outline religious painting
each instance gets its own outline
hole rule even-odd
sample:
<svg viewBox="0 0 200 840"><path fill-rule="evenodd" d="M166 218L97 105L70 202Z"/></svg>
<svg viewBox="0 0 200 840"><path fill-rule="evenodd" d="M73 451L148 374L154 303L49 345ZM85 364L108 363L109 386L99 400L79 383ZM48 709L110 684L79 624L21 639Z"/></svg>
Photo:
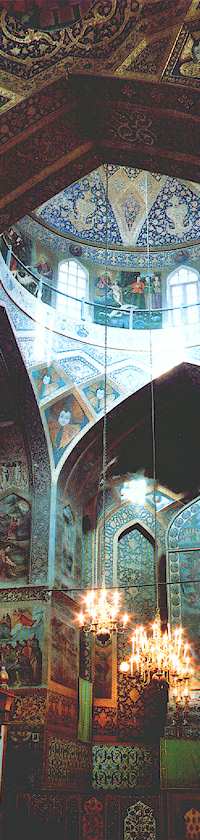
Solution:
<svg viewBox="0 0 200 840"><path fill-rule="evenodd" d="M11 493L0 499L0 582L8 579L14 582L19 580L26 579L28 572L28 565L30 554L30 536L31 514L30 503L25 499L13 493Z"/></svg>
<svg viewBox="0 0 200 840"><path fill-rule="evenodd" d="M61 389L65 389L71 385L71 380L69 376L65 375L61 369L57 368L53 363L49 365L41 365L36 368L33 368L31 372L31 376L40 402L49 398L55 393L61 390Z"/></svg>
<svg viewBox="0 0 200 840"><path fill-rule="evenodd" d="M96 414L98 414L104 410L105 392L105 386L104 377L102 376L87 384L82 387L82 390L87 399L90 403ZM107 409L111 408L116 400L120 398L120 392L112 382L108 380L106 384L106 397Z"/></svg>
<svg viewBox="0 0 200 840"><path fill-rule="evenodd" d="M116 644L116 640L113 635L105 644L103 644L95 638L94 647L94 670L95 674L94 685L94 699L95 705L102 706L116 706L117 676L117 667Z"/></svg>
<svg viewBox="0 0 200 840"><path fill-rule="evenodd" d="M162 324L162 313L159 311L162 306L161 283L161 277L160 273L152 274L148 276L142 272L134 271L109 272L103 273L96 278L95 282L94 305L94 319L96 323L105 324L105 309L108 326L118 326L122 328L159 328Z"/></svg>
<svg viewBox="0 0 200 840"><path fill-rule="evenodd" d="M31 686L40 685L42 681L42 652L43 630L43 614L41 608L36 606L32 607L21 606L17 608L15 604L12 608L7 606L0 610L0 657L5 666L9 676L9 683L11 687L19 688L23 686Z"/></svg>
<svg viewBox="0 0 200 840"><path fill-rule="evenodd" d="M70 624L65 623L55 610L52 617L51 635L52 640L51 663L51 680L65 687L68 693L74 694L77 689L79 658L79 633L76 627L75 627Z"/></svg>
<svg viewBox="0 0 200 840"><path fill-rule="evenodd" d="M78 436L88 423L88 417L83 409L81 404L72 392L70 394L57 401L45 410L45 414L48 425L48 428L53 450L53 454L55 466L57 465L62 455L73 439Z"/></svg>

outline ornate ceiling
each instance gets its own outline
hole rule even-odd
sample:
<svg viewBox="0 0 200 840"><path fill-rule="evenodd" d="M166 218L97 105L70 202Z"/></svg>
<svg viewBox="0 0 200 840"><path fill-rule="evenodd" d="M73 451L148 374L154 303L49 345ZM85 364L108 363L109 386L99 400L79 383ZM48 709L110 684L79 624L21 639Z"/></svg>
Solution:
<svg viewBox="0 0 200 840"><path fill-rule="evenodd" d="M199 94L200 72L200 0L83 0L78 3L69 0L62 4L62 15L65 7L69 19L61 21L61 4L58 0L53 22L52 3L40 0L40 13L37 0L35 4L36 16L33 21L31 0L5 0L5 6L0 13L0 141L2 145L1 201L2 214L0 224L3 229L77 180L94 170L104 162L174 175L196 181L200 181L199 150L199 131L200 113ZM122 232L117 215L115 233L119 242L128 236L132 208L128 202L126 213L128 224Z"/></svg>
<svg viewBox="0 0 200 840"><path fill-rule="evenodd" d="M128 76L133 78L169 81L174 83L198 85L200 78L200 0L150 0L82 0L77 4L70 0L64 4L57 0L53 3L46 1L33 3L26 1L18 3L13 0L4 0L1 16L0 39L2 78L1 107L5 108L12 105L9 95L9 90L21 97L69 71L86 72L94 74L111 73L118 76ZM70 25L66 26L66 18Z"/></svg>
<svg viewBox="0 0 200 840"><path fill-rule="evenodd" d="M152 248L175 245L198 240L200 235L200 185L137 169L113 165L108 167L108 213L106 218L106 167L102 166L71 186L65 189L39 208L34 215L52 228L82 241L97 244L105 244L108 233L108 244L146 249L148 228L149 244Z"/></svg>

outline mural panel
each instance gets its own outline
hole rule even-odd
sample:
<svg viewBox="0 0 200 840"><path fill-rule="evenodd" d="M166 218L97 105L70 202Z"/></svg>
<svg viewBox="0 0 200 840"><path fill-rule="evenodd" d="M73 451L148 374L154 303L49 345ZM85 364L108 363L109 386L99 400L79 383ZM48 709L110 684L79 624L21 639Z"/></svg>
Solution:
<svg viewBox="0 0 200 840"><path fill-rule="evenodd" d="M14 493L10 493L0 499L0 581L9 579L16 580L26 579L28 572L28 565L30 554L30 535L31 513L30 504L28 501ZM15 468L15 475L17 471L17 462Z"/></svg>
<svg viewBox="0 0 200 840"><path fill-rule="evenodd" d="M9 675L9 683L11 687L19 688L23 686L33 686L40 685L42 681L42 655L43 635L44 631L43 626L43 612L40 606L21 605L17 608L16 604L11 607L0 607L0 653L1 661L4 663Z"/></svg>
<svg viewBox="0 0 200 840"><path fill-rule="evenodd" d="M76 694L78 677L79 655L79 633L77 629L69 623L64 622L58 611L54 608L52 619L52 639L51 662L51 680L54 682L64 686L68 693Z"/></svg>
<svg viewBox="0 0 200 840"><path fill-rule="evenodd" d="M45 416L47 421L49 433L52 445L54 462L56 466L65 450L75 436L79 435L82 430L87 424L89 419L85 413L78 399L71 393L56 402L45 410Z"/></svg>
<svg viewBox="0 0 200 840"><path fill-rule="evenodd" d="M53 364L49 365L42 365L32 369L31 374L32 379L36 390L39 401L50 398L53 394L62 389L67 388L71 383L71 379L65 375L63 375L62 371Z"/></svg>
<svg viewBox="0 0 200 840"><path fill-rule="evenodd" d="M115 684L116 682L116 640L111 638L104 646L96 639L94 645L94 666L95 670L94 691L94 696L96 701L103 701L103 705L106 705L109 700L110 704L113 698L114 688L113 682L115 677Z"/></svg>

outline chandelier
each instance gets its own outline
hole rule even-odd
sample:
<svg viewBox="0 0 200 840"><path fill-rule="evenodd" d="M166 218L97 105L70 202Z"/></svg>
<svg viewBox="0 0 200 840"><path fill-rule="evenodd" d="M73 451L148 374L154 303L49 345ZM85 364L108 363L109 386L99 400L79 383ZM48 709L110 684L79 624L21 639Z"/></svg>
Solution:
<svg viewBox="0 0 200 840"><path fill-rule="evenodd" d="M109 590L102 586L102 588L90 592L86 595L84 600L85 604L85 609L78 614L79 626L87 632L93 633L102 644L105 644L109 639L112 633L114 633L118 630L124 630L127 625L129 618L128 613L120 614L121 598L120 593L116 590Z"/></svg>
<svg viewBox="0 0 200 840"><path fill-rule="evenodd" d="M165 632L162 632L160 615L158 609L154 621L147 630L144 626L136 626L131 639L132 647L132 651L129 658L121 662L120 667L121 673L133 675L137 673L142 679L144 683L149 683L152 679L165 680L174 691L176 697L178 689L182 692L182 687L184 684L185 696L187 696L189 682L193 672L191 664L190 650L188 642L184 638L183 628L177 627L171 629L169 623Z"/></svg>
<svg viewBox="0 0 200 840"><path fill-rule="evenodd" d="M112 462L107 463L107 359L108 337L108 165L106 165L106 212L105 217L106 233L105 256L105 278L104 291L105 295L104 318L105 323L104 340L104 368L103 399L104 404L103 425L102 448L103 459L102 468L99 480L99 490L102 491L102 514L103 524L102 526L103 544L102 548L103 560L100 564L101 568L100 583L100 587L88 592L83 600L83 606L80 612L77 616L80 628L90 633L94 634L99 641L104 644L108 641L111 635L119 630L123 631L127 625L129 618L127 613L121 614L121 594L115 589L107 589L105 585L106 538L106 502L107 472L108 468Z"/></svg>

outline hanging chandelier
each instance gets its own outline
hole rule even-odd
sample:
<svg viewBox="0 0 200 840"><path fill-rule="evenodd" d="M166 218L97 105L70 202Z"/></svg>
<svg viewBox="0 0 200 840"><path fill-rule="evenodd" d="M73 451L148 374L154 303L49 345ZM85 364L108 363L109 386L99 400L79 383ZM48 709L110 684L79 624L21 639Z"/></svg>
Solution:
<svg viewBox="0 0 200 840"><path fill-rule="evenodd" d="M193 672L192 668L189 643L184 639L183 629L179 626L171 629L169 623L165 632L162 632L160 615L158 609L154 621L147 629L143 626L136 626L131 638L132 650L130 657L121 662L120 667L120 672L132 676L138 673L144 683L150 683L151 679L165 680L171 688L177 689L178 685L182 689L183 685L187 695L190 680Z"/></svg>
<svg viewBox="0 0 200 840"><path fill-rule="evenodd" d="M129 620L128 613L120 614L121 598L120 593L116 590L109 590L102 586L102 588L90 592L86 595L84 600L85 604L85 609L79 613L78 618L81 629L94 634L101 643L104 644L108 641L111 635L119 630L124 630Z"/></svg>

